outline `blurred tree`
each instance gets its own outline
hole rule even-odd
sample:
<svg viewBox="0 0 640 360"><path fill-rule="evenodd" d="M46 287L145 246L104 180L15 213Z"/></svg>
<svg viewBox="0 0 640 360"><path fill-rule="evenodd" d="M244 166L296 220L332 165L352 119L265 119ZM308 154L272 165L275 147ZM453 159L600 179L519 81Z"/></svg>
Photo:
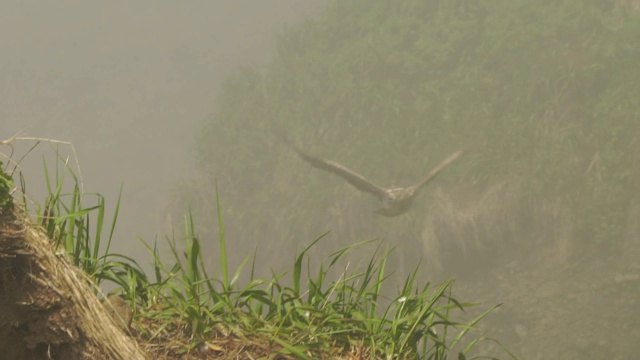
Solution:
<svg viewBox="0 0 640 360"><path fill-rule="evenodd" d="M264 69L246 68L227 80L216 100L216 113L206 121L197 137L198 187L183 187L176 195L198 200L200 223L212 223L214 210L213 181L218 181L228 236L240 245L268 249L279 256L294 251L296 242L306 243L325 231L333 230L333 241L350 242L376 237L407 244L399 256L412 261L426 255L428 264L445 266L451 261L470 263L459 258L481 247L495 250L510 242L523 248L554 240L560 233L574 241L623 242L631 221L630 210L638 206L638 191L640 140L639 101L640 67L639 18L637 12L621 12L617 1L545 0L541 1L507 0L480 2L433 0L360 0L332 3L320 18L287 30L279 39L276 58ZM375 203L339 179L308 166L273 138L273 127L286 128L291 138L314 154L338 161L381 183L408 186L455 149L465 148L468 153L420 195L410 212L390 220L371 213ZM214 225L205 232L215 234Z"/></svg>

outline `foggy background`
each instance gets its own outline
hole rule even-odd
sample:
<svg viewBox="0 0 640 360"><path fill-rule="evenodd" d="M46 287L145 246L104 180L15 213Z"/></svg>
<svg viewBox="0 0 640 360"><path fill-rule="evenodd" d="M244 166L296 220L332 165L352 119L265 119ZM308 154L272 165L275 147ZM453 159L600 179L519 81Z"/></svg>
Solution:
<svg viewBox="0 0 640 360"><path fill-rule="evenodd" d="M263 64L273 51L276 35L282 32L287 23L293 24L319 11L326 0L216 1L201 2L141 1L88 2L78 1L42 2L0 1L0 138L5 139L22 130L29 136L73 142L84 178L85 191L100 193L105 196L110 220L120 187L124 183L123 195L113 247L117 251L148 262L147 253L135 238L137 234L147 241L164 240L164 221L162 213L167 191L173 183L194 171L193 144L197 126L214 111L214 97L222 78L241 67ZM43 202L46 195L41 152L34 152L21 164L27 179L28 193L34 201ZM22 154L33 144L15 143ZM41 145L37 148L50 155L50 147ZM49 157L49 166L54 166L53 158Z"/></svg>
<svg viewBox="0 0 640 360"><path fill-rule="evenodd" d="M332 252L360 240L382 239L384 248L398 245L397 253L388 259L399 280L422 261L421 282L455 276L457 300L482 302L481 310L503 301L504 306L487 318L485 329L525 359L625 358L637 353L638 323L638 215L638 154L637 87L602 100L604 84L621 82L597 67L609 50L607 40L589 44L590 34L605 26L612 38L624 23L614 17L586 22L562 11L581 1L558 2L544 15L526 1L517 2L534 20L495 15L481 7L454 2L386 2L379 14L332 15L337 27L297 28L295 24L321 13L326 1L258 1L58 3L0 2L0 139L25 129L28 135L70 141L76 146L86 191L104 194L110 216L122 181L124 190L113 249L145 262L151 259L134 237L164 241L164 232L180 225L184 212L192 206L208 254L215 259L216 239L214 180L218 181L233 267L257 248L259 275L290 268L293 254L324 232L332 231L313 253L315 264ZM273 124L284 127L293 141L309 152L344 163L382 185L408 186L455 149L466 148L468 153L423 191L408 214L390 220L371 213L380 203L334 176L310 167L270 135ZM51 152L44 146L23 161L29 194L36 202L44 200L41 154ZM416 21L418 30L397 35L403 24L385 24L388 13L407 16L423 3L430 21ZM513 45L515 53L490 53L485 59L472 52L476 43L491 47L494 33L506 34L503 50ZM630 67L624 78L637 76L637 52L631 44L628 52L614 52L612 63ZM536 38L553 15L565 20L567 32ZM617 7L625 1L592 2L588 5L608 13L628 14ZM464 21L479 21L470 41L460 29ZM532 89L528 101L508 97L522 88ZM350 257L355 261L371 257L375 244ZM605 105L591 113L583 113L583 105L599 101ZM289 35L276 42L288 22ZM431 31L441 20L446 31ZM428 43L427 52L409 51ZM227 92L217 99L224 79ZM283 63L268 63L278 53ZM398 284L392 282L385 291L393 293ZM544 73L550 63L558 73ZM406 90L415 85L420 96ZM237 72L241 65L258 66ZM315 42L305 43L307 33Z"/></svg>

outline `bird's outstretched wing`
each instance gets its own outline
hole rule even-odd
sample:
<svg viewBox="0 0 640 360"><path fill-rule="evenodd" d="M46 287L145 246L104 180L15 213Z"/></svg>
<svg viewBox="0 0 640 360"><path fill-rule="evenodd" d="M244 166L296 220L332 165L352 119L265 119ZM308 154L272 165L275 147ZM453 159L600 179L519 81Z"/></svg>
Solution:
<svg viewBox="0 0 640 360"><path fill-rule="evenodd" d="M334 161L328 160L309 154L291 142L285 134L279 131L276 134L282 141L290 147L303 159L315 167L332 173L341 177L360 190L371 194L381 199L385 196L386 189L375 184L368 180L363 176Z"/></svg>
<svg viewBox="0 0 640 360"><path fill-rule="evenodd" d="M437 166L421 181L409 187L415 194L418 191L429 182L435 178L435 176L456 160L463 154L463 150L458 150L452 154L444 160Z"/></svg>

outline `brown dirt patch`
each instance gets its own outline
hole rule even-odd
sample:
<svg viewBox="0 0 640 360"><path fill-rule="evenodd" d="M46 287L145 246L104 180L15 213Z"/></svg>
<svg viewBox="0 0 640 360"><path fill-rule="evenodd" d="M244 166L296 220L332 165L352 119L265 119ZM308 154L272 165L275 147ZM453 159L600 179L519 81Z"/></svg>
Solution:
<svg viewBox="0 0 640 360"><path fill-rule="evenodd" d="M46 235L21 212L0 212L0 352L4 358L16 360L27 359L145 359L146 357L134 341L122 332L102 307L85 275L78 269L70 265L64 256L56 255Z"/></svg>

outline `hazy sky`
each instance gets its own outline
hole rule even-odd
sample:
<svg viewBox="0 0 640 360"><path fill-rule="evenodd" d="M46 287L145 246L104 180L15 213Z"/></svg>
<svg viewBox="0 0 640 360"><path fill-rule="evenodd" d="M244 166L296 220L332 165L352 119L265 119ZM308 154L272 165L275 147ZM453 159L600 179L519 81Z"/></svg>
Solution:
<svg viewBox="0 0 640 360"><path fill-rule="evenodd" d="M30 136L72 141L75 145L84 177L85 191L103 193L111 206L115 204L120 183L124 181L124 193L117 230L116 249L131 251L140 247L134 239L136 234L150 240L161 233L159 214L165 190L179 179L190 177L193 136L198 124L214 111L214 98L221 80L240 65L261 64L268 60L276 37L285 25L318 13L327 0L215 0L211 1L112 1L98 2L76 1L1 1L0 7L0 139L5 139L24 128ZM34 153L22 163L33 198L41 202L44 197L42 155Z"/></svg>

